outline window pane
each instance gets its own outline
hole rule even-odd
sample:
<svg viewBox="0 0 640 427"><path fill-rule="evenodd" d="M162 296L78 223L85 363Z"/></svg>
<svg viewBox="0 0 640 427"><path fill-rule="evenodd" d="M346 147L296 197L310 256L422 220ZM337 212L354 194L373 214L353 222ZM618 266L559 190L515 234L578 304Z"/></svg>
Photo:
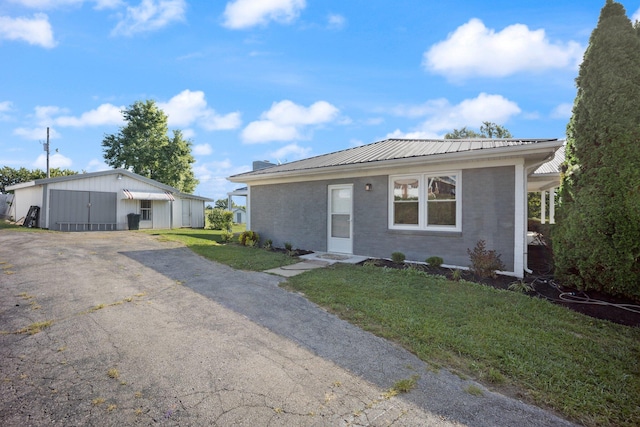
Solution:
<svg viewBox="0 0 640 427"><path fill-rule="evenodd" d="M427 221L428 225L441 225L456 226L456 202L455 201L432 201L428 202Z"/></svg>
<svg viewBox="0 0 640 427"><path fill-rule="evenodd" d="M331 217L331 237L346 238L350 238L350 225L349 221L350 215L348 214L332 214Z"/></svg>
<svg viewBox="0 0 640 427"><path fill-rule="evenodd" d="M437 177L429 177L428 182L428 200L455 200L456 194L456 176L439 176Z"/></svg>
<svg viewBox="0 0 640 427"><path fill-rule="evenodd" d="M414 178L406 178L402 179L394 179L394 200L418 200L419 196L419 183L418 179Z"/></svg>
<svg viewBox="0 0 640 427"><path fill-rule="evenodd" d="M416 200L416 202L394 202L394 224L403 225L401 224L410 225L418 225L419 213L419 204Z"/></svg>
<svg viewBox="0 0 640 427"><path fill-rule="evenodd" d="M331 200L332 204L331 207L333 213L347 213L351 211L351 189L331 189Z"/></svg>

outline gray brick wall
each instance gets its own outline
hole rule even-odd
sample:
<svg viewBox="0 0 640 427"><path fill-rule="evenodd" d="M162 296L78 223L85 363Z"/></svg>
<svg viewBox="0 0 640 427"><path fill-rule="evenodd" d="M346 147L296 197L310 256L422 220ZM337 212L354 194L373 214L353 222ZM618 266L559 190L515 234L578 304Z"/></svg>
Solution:
<svg viewBox="0 0 640 427"><path fill-rule="evenodd" d="M462 232L409 231L388 229L388 176L383 176L260 186L251 186L251 228L258 232L263 240L272 239L274 246L281 247L288 241L298 248L312 250L327 251L327 186L335 184L353 184L354 210L353 214L354 240L354 254L368 256L390 258L392 251L403 251L409 260L423 261L430 256L441 256L446 264L465 266L469 264L467 248L473 248L479 239L485 240L489 249L494 249L499 253L508 270L513 270L515 167L503 167L463 170L461 182L462 192ZM365 191L365 183L372 183L372 191Z"/></svg>

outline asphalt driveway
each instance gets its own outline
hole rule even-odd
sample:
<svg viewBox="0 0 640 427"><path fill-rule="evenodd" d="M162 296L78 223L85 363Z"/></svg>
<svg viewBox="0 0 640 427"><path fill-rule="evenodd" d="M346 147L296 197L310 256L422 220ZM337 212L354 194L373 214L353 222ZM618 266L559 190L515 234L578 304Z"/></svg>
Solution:
<svg viewBox="0 0 640 427"><path fill-rule="evenodd" d="M562 426L571 424L543 410L491 392L481 386L441 370L435 371L403 349L338 319L298 295L277 287L283 279L269 274L238 271L207 260L176 243L167 242L142 233L126 232L64 233L28 233L0 229L0 426L85 425L340 426L460 426ZM390 397L386 392L396 381L418 375L418 386L408 394ZM469 385L481 388L482 397L468 393Z"/></svg>

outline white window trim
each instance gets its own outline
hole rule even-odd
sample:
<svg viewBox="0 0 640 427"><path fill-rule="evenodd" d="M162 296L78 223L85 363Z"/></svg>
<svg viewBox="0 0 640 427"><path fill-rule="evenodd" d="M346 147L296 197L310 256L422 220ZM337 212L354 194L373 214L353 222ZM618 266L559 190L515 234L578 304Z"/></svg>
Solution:
<svg viewBox="0 0 640 427"><path fill-rule="evenodd" d="M431 231L462 232L462 174L461 170L446 170L442 171L425 172L399 175L389 175L388 180L389 191L388 224L388 229L399 230L416 230ZM456 176L456 226L430 225L427 224L427 207L426 203L427 199L427 192L428 178L437 176ZM394 180L412 178L418 179L419 183L418 212L419 218L418 225L406 225L394 224Z"/></svg>

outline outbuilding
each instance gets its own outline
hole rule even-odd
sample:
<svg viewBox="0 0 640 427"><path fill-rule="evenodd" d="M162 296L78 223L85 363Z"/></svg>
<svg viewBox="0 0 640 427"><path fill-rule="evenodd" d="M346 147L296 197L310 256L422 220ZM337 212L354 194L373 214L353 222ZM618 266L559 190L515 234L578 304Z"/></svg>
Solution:
<svg viewBox="0 0 640 427"><path fill-rule="evenodd" d="M175 188L124 169L113 169L104 171L35 180L6 187L8 191L14 190L14 199L10 212L11 216L17 220L28 217L34 210L38 212L37 227L60 231L98 231L125 230L130 228L151 229L163 229L187 227L194 228L205 228L205 203L212 199L180 192Z"/></svg>
<svg viewBox="0 0 640 427"><path fill-rule="evenodd" d="M485 241L486 247L499 253L506 268L505 273L522 278L527 268L527 192L550 189L558 185L557 171L549 182L527 182L541 165L554 159L555 152L563 146L563 141L556 139L517 139L443 140L389 139L374 143L228 177L231 182L247 184L247 229L258 232L262 239L270 239L275 247L287 242L298 248L316 251L389 258L393 252L402 252L410 261L423 261L432 256L442 257L447 266L464 268L469 265L468 249L473 249L479 241Z"/></svg>

